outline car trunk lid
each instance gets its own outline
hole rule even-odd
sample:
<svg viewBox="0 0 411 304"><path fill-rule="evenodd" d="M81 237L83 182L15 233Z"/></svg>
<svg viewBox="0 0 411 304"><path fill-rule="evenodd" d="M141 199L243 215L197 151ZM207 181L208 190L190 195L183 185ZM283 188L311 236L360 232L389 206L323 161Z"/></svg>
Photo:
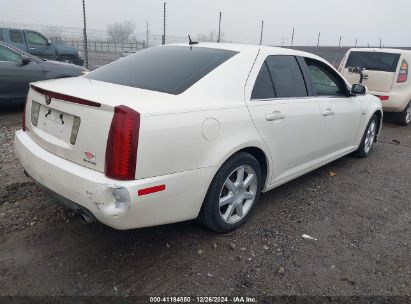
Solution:
<svg viewBox="0 0 411 304"><path fill-rule="evenodd" d="M28 95L26 109L26 130L31 138L44 149L65 159L100 172L105 172L105 158L107 142L115 108L121 105L132 107L140 113L147 113L153 110L152 104L167 103L167 94L122 86L90 80L83 77L76 78L33 83Z"/></svg>

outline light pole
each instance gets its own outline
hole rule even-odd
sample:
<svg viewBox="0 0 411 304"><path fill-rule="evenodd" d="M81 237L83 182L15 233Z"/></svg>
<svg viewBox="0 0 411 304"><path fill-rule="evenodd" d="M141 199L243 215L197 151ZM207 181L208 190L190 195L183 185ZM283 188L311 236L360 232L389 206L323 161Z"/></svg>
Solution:
<svg viewBox="0 0 411 304"><path fill-rule="evenodd" d="M220 43L221 41L221 30L222 16L222 12L219 12L219 21L218 32L217 43Z"/></svg>
<svg viewBox="0 0 411 304"><path fill-rule="evenodd" d="M260 41L260 45L262 45L263 38L264 26L264 20L262 20L261 25Z"/></svg>
<svg viewBox="0 0 411 304"><path fill-rule="evenodd" d="M85 0L83 0L83 23L84 21L83 30L83 41L84 59L84 64L87 69L89 67L88 60L88 48L87 37L86 18L86 13Z"/></svg>
<svg viewBox="0 0 411 304"><path fill-rule="evenodd" d="M163 32L162 41L162 45L165 45L166 41L166 2L164 2L163 9Z"/></svg>

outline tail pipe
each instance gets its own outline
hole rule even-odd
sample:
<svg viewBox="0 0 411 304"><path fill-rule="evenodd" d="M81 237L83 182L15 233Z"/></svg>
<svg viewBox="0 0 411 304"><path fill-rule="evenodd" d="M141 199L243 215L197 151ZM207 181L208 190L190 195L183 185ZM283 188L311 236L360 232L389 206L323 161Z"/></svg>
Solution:
<svg viewBox="0 0 411 304"><path fill-rule="evenodd" d="M79 215L80 218L82 223L85 224L89 224L97 221L97 219L91 214L90 213L83 210L82 210Z"/></svg>

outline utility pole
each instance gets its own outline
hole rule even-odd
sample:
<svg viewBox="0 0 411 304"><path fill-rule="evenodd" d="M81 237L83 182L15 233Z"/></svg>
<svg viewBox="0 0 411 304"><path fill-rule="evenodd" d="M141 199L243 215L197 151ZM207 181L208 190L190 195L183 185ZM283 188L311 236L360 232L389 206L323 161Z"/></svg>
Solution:
<svg viewBox="0 0 411 304"><path fill-rule="evenodd" d="M320 43L321 33L318 33L317 47L319 47Z"/></svg>
<svg viewBox="0 0 411 304"><path fill-rule="evenodd" d="M339 48L341 48L342 36L340 36L339 41Z"/></svg>
<svg viewBox="0 0 411 304"><path fill-rule="evenodd" d="M219 20L218 33L218 37L217 42L220 43L221 39L221 28L222 16L222 12L220 12L219 15Z"/></svg>
<svg viewBox="0 0 411 304"><path fill-rule="evenodd" d="M357 48L358 40L358 38L356 38L355 43L355 48Z"/></svg>
<svg viewBox="0 0 411 304"><path fill-rule="evenodd" d="M83 42L84 60L84 64L87 69L88 69L89 66L88 61L88 45L87 38L86 19L86 13L85 0L83 0L83 23L84 21L83 30Z"/></svg>
<svg viewBox="0 0 411 304"><path fill-rule="evenodd" d="M295 28L293 27L292 35L291 42L291 46L294 46L294 42L295 32Z"/></svg>
<svg viewBox="0 0 411 304"><path fill-rule="evenodd" d="M162 45L165 45L166 41L166 2L164 2L163 15L163 30L162 41Z"/></svg>
<svg viewBox="0 0 411 304"><path fill-rule="evenodd" d="M147 19L146 26L146 48L150 47L149 46L149 23Z"/></svg>
<svg viewBox="0 0 411 304"><path fill-rule="evenodd" d="M261 25L260 41L260 45L262 45L263 36L264 26L264 20L262 20Z"/></svg>

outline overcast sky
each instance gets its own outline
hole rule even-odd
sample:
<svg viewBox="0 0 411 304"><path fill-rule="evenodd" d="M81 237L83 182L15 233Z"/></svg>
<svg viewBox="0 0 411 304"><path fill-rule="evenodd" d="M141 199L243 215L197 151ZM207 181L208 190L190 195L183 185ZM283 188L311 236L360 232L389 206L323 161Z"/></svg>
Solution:
<svg viewBox="0 0 411 304"><path fill-rule="evenodd" d="M360 45L378 45L381 36L385 46L411 46L411 18L409 18L411 10L411 0L393 0L389 1L375 0L252 0L167 0L167 33L171 35L185 35L190 34L195 37L201 33L207 34L213 30L217 31L219 10L223 12L222 29L227 40L248 43L259 43L261 20L265 20L264 43L277 45L290 43L292 28L296 28L295 45L316 45L318 32L321 32L321 45L338 45L339 36L342 36L343 45L353 45L357 37ZM149 21L151 32L160 34L162 30L162 7L164 1L154 0L86 0L88 27L105 30L107 25L114 22L131 21L135 23L139 32L145 32L146 22ZM32 23L65 25L75 27L82 27L82 0L0 0L0 21L14 21Z"/></svg>

